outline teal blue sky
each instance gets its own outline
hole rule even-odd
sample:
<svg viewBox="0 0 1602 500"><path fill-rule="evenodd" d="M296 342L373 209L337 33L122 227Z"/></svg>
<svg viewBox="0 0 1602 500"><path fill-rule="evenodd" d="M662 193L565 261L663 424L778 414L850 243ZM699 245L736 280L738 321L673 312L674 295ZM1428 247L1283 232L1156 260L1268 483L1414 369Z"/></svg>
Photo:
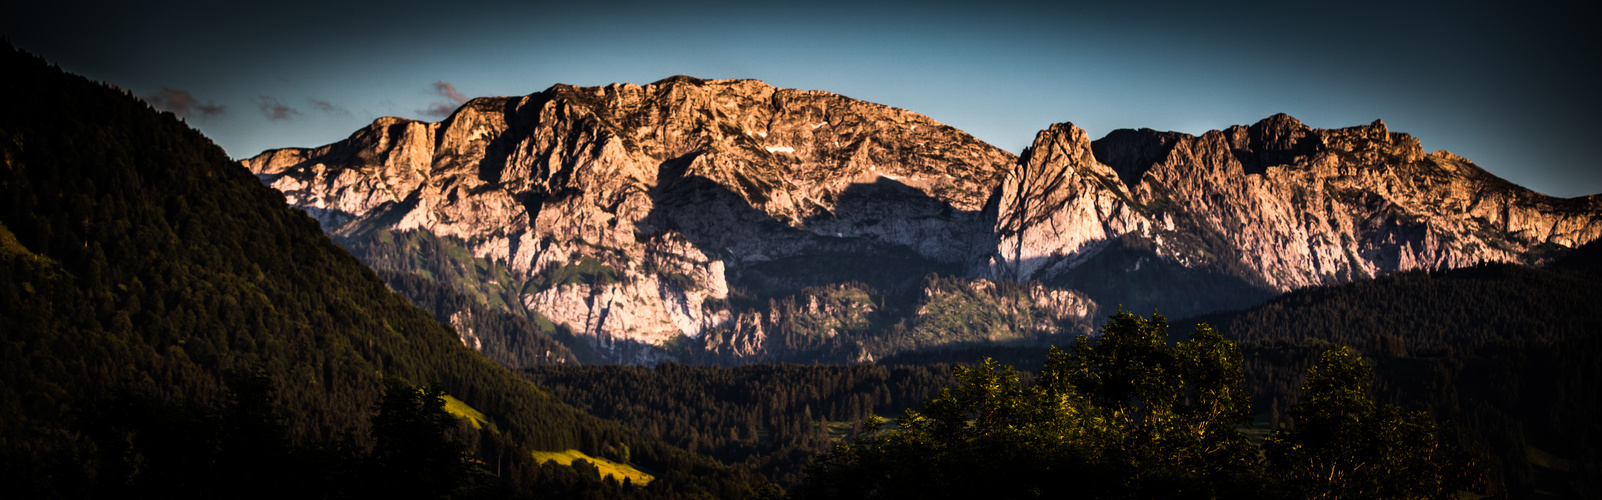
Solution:
<svg viewBox="0 0 1602 500"><path fill-rule="evenodd" d="M381 115L436 120L461 97L529 94L559 83L598 85L616 82L647 83L677 74L708 78L755 78L780 87L823 90L919 112L1016 153L1052 122L1073 122L1097 138L1117 128L1149 128L1197 134L1286 112L1315 127L1336 128L1384 120L1392 130L1411 133L1429 150L1445 149L1463 155L1499 176L1544 193L1566 197L1602 193L1602 162L1591 147L1602 134L1602 103L1592 74L1602 61L1596 15L1575 6L1370 2L1325 3L1133 2L1118 5L1014 2L962 3L916 2L695 3L691 2L439 3L406 1L326 4L320 1L229 6L210 3L7 4L0 13L0 26L13 44L87 77L110 82L180 114L236 157L249 157L265 149L333 143Z"/></svg>

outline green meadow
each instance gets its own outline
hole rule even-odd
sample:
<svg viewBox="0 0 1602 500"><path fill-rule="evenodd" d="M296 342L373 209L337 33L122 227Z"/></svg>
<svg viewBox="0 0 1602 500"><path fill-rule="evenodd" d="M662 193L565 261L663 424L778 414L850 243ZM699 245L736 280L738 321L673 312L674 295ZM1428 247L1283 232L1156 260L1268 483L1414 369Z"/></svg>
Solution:
<svg viewBox="0 0 1602 500"><path fill-rule="evenodd" d="M601 458L592 457L575 449L569 449L561 452L545 451L532 451L533 456L537 462L555 461L560 464L570 466L575 460L584 460L589 462L597 468L602 477L613 476L620 481L625 478L629 479L635 485L644 486L655 478L651 475L643 472L628 464L620 463Z"/></svg>

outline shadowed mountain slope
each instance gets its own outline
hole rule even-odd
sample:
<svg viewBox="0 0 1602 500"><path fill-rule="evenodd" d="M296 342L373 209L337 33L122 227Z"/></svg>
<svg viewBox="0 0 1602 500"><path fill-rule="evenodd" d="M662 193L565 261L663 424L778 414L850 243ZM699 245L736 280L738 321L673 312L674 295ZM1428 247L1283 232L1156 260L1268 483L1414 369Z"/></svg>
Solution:
<svg viewBox="0 0 1602 500"><path fill-rule="evenodd" d="M575 448L597 455L605 444L627 444L637 463L659 474L643 495L740 496L754 491L750 477L578 411L464 346L458 335L384 286L373 272L326 238L315 220L285 205L281 194L262 184L214 144L169 113L158 113L126 92L70 75L8 45L0 56L0 91L9 96L0 108L0 339L0 471L13 494L69 496L94 484L97 449L78 427L85 407L126 390L195 402L223 397L222 374L230 368L260 366L276 388L275 405L297 441L311 443L334 438L348 430L362 437L381 391L380 377L398 377L417 385L433 383L484 414L496 430L483 432L481 453L498 447L497 470L514 484L532 485L540 471L527 452Z"/></svg>

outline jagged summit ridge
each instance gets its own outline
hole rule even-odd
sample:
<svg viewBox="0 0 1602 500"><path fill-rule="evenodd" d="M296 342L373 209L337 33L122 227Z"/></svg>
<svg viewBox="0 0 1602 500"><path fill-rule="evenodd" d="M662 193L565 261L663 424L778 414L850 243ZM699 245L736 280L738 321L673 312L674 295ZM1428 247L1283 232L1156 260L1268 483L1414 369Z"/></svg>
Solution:
<svg viewBox="0 0 1602 500"><path fill-rule="evenodd" d="M1417 138L1389 131L1383 122L1339 129L1312 129L1283 113L1250 125L1196 135L1146 130L1118 130L1085 146L1082 130L1061 124L1044 131L1021 162L1019 171L1063 179L1059 184L1100 187L1076 206L1048 197L1032 206L1004 201L1000 221L1034 221L1020 230L1015 225L997 228L1004 248L1021 247L1008 261L1022 277L1051 281L1075 266L1076 259L1112 238L1136 238L1157 256L1191 266L1219 264L1234 267L1236 276L1272 292L1423 267L1460 267L1482 261L1535 261L1545 249L1573 247L1595 239L1602 233L1602 198L1555 199L1513 185L1448 152L1423 153ZM1219 262L1219 249L1234 250L1239 262ZM1041 148L1050 148L1046 160L1037 161ZM1062 228L1089 229L1077 234Z"/></svg>
<svg viewBox="0 0 1602 500"><path fill-rule="evenodd" d="M680 75L645 85L555 86L530 96L475 98L438 124L384 117L339 142L318 148L269 151L244 163L335 234L357 239L376 229L424 231L463 242L473 255L502 263L532 281L589 261L615 271L616 281L529 288L517 300L604 348L624 341L657 346L681 336L739 343L738 358L757 359L773 348L778 306L752 302L729 308L732 298L785 297L809 288L860 279L883 291L916 291L927 273L1039 282L1080 295L1054 302L1079 304L1050 314L1059 324L1091 318L1098 307L1159 308L1171 317L1239 307L1296 287L1345 281L1418 267L1454 267L1481 261L1534 261L1599 237L1599 198L1554 199L1508 184L1449 152L1424 153L1411 135L1390 132L1382 122L1339 129L1314 129L1285 114L1200 135L1121 129L1095 140L1070 123L1051 125L1018 157L919 114L824 92L777 88L756 80L704 80Z"/></svg>
<svg viewBox="0 0 1602 500"><path fill-rule="evenodd" d="M320 220L331 233L353 236L372 228L417 229L465 241L476 255L503 262L532 277L588 257L623 274L621 282L600 287L562 286L525 295L525 305L596 339L626 339L655 343L730 323L733 312L703 309L702 302L725 299L731 278L759 264L806 255L871 254L888 247L911 253L910 258L962 269L988 245L979 213L994 183L1012 164L1014 156L919 114L826 93L776 88L755 80L705 80L676 76L649 85L615 84L597 88L560 85L530 96L473 99L439 124L382 118L345 140L319 148L269 151L245 162L250 169ZM664 276L687 276L695 286L664 286ZM808 283L783 276L773 286L794 288Z"/></svg>

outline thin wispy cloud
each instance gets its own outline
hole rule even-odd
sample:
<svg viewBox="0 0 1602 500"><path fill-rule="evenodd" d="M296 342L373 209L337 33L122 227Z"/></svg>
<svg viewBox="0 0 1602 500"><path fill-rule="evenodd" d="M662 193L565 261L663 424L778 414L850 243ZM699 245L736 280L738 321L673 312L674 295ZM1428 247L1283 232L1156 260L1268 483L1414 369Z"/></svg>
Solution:
<svg viewBox="0 0 1602 500"><path fill-rule="evenodd" d="M436 93L453 101L459 104L467 102L468 98L457 91L454 86L446 82L440 81L434 83L434 88Z"/></svg>
<svg viewBox="0 0 1602 500"><path fill-rule="evenodd" d="M447 99L447 101L438 101L430 104L427 109L419 111L429 116L442 117L448 116L469 99L457 91L454 86L446 82L438 81L433 84L434 93L441 97Z"/></svg>
<svg viewBox="0 0 1602 500"><path fill-rule="evenodd" d="M145 97L146 101L159 110L170 112L181 118L186 118L197 115L201 118L208 118L223 115L226 111L226 107L208 100L203 104L187 90L165 87L157 94Z"/></svg>
<svg viewBox="0 0 1602 500"><path fill-rule="evenodd" d="M287 120L302 113L300 111L290 107L281 103L275 98L263 95L258 97L257 101L260 109L267 118L274 121Z"/></svg>
<svg viewBox="0 0 1602 500"><path fill-rule="evenodd" d="M347 116L351 115L350 111L344 108L323 100L311 99L310 103L313 109L330 115Z"/></svg>

